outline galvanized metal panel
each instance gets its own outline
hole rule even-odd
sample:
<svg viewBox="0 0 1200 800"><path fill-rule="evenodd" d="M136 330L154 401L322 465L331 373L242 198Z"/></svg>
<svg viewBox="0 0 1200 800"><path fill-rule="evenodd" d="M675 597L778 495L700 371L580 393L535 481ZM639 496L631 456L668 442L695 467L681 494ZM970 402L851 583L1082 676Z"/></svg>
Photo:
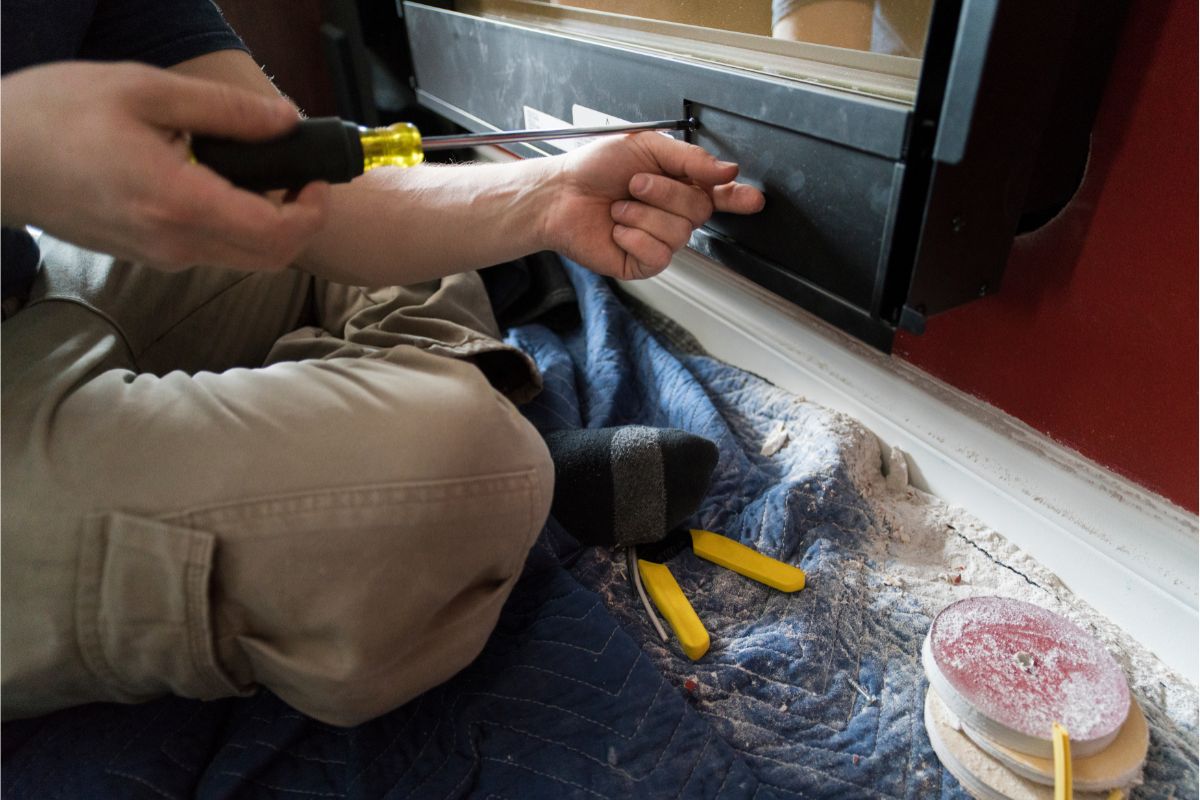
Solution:
<svg viewBox="0 0 1200 800"><path fill-rule="evenodd" d="M405 6L419 97L424 104L472 130L525 127L526 105L569 122L574 103L633 120L696 116L701 128L689 138L723 159L740 163L743 177L764 190L768 203L760 214L744 217L717 214L692 245L880 348L889 349L894 325L878 317L880 264L887 249L909 110L903 106L738 71L644 53L413 4ZM527 155L538 154L537 147L521 151Z"/></svg>
<svg viewBox="0 0 1200 800"><path fill-rule="evenodd" d="M682 113L684 99L887 158L898 159L903 152L909 109L903 104L855 95L768 76L553 33L406 2L406 19L418 87L424 92L501 128L523 126L522 107L540 101L542 111L568 120L573 102L601 110L620 110L625 118L666 118Z"/></svg>

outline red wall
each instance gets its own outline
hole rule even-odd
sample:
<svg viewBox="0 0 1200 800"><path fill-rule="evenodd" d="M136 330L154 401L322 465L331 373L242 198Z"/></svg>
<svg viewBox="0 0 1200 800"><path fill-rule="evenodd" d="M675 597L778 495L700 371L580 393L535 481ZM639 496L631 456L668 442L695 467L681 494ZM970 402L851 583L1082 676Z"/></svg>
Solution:
<svg viewBox="0 0 1200 800"><path fill-rule="evenodd" d="M1093 149L1083 185L1066 210L1045 227L1016 241L998 294L932 318L924 336L901 335L894 352L922 369L1000 408L1090 458L1195 512L1198 486L1197 221L1197 8L1193 1L1140 0L1133 3L1094 129Z"/></svg>

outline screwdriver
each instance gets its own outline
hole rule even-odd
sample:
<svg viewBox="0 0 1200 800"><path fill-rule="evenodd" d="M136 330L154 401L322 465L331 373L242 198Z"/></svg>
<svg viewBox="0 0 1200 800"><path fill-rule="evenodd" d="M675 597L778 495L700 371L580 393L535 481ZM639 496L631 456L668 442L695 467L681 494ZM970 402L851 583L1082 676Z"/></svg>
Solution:
<svg viewBox="0 0 1200 800"><path fill-rule="evenodd" d="M591 127L579 127L551 130L525 130L427 137L423 139L415 125L402 122L379 128L362 127L334 116L302 120L291 132L275 139L256 142L201 136L192 138L191 149L195 159L240 187L254 191L277 189L297 190L312 181L347 182L373 168L383 166L411 167L423 162L425 152L485 145L565 139L655 130L696 130L695 118Z"/></svg>

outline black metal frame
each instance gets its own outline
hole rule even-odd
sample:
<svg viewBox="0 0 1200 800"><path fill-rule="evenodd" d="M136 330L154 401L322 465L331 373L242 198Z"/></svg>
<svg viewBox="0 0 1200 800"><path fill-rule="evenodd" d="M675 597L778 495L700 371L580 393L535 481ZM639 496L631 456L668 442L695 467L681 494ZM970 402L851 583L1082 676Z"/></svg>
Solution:
<svg viewBox="0 0 1200 800"><path fill-rule="evenodd" d="M1082 165L1086 160L1089 132L1124 17L1124 3L1086 4L1067 0L1037 5L999 0L937 3L916 104L912 145L906 159L915 178L911 194L903 189L882 307L886 316L920 333L925 317L997 291L1010 248L1027 212L1048 220L1047 196L1058 209L1070 198L1083 172L1062 172L1046 159ZM948 62L941 46L953 36ZM1031 196L1031 179L1039 180Z"/></svg>
<svg viewBox="0 0 1200 800"><path fill-rule="evenodd" d="M635 120L696 116L701 128L690 138L722 158L740 163L743 177L761 185L769 200L763 213L748 217L719 215L693 236L691 246L880 349L889 350L897 327L922 331L925 317L996 290L1018 222L1044 129L1052 114L1059 70L1067 60L1079 1L1031 5L1001 0L937 0L915 102L912 106L760 74L473 16L410 2L403 3L418 102L471 131L524 127L523 105L569 120L573 102ZM523 155L542 155L537 147L524 147Z"/></svg>

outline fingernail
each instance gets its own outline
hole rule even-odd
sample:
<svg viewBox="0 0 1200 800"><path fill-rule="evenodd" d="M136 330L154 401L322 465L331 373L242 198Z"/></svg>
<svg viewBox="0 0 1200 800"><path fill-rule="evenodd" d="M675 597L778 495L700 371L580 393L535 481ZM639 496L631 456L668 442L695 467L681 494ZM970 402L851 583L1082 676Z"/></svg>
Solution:
<svg viewBox="0 0 1200 800"><path fill-rule="evenodd" d="M625 214L627 210L629 205L629 201L621 201L617 206L615 210L615 216L621 217Z"/></svg>
<svg viewBox="0 0 1200 800"><path fill-rule="evenodd" d="M716 160L715 162L716 166L723 169L737 166L736 162L732 162Z"/></svg>
<svg viewBox="0 0 1200 800"><path fill-rule="evenodd" d="M639 174L634 177L630 184L631 191L635 194L644 192L649 188L650 180L648 176L644 174Z"/></svg>

